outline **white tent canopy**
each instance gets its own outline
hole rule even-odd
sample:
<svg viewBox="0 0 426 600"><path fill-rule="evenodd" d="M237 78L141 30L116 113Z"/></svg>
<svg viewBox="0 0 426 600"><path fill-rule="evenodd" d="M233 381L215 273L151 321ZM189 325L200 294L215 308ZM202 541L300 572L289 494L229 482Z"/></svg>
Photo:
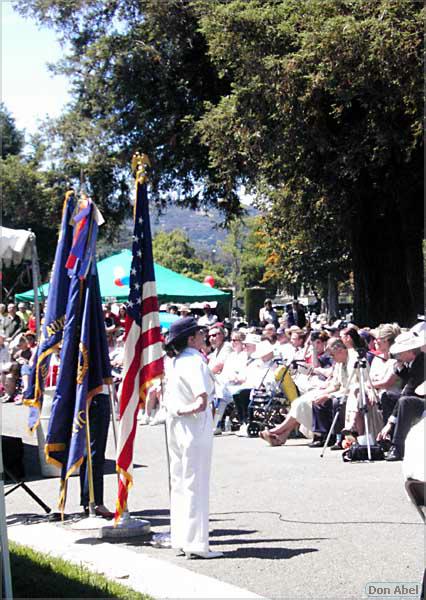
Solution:
<svg viewBox="0 0 426 600"><path fill-rule="evenodd" d="M0 259L6 267L19 264L25 260L31 260L32 258L33 247L35 243L35 235L33 232L25 230L16 230L0 226Z"/></svg>
<svg viewBox="0 0 426 600"><path fill-rule="evenodd" d="M39 284L39 269L36 242L36 237L33 232L25 230L16 230L0 226L0 265L8 267L12 265L16 266L20 264L24 261L31 261L32 267L32 272L33 288L35 292L35 297ZM40 331L40 312L38 298L35 301L35 310L37 333L38 335Z"/></svg>

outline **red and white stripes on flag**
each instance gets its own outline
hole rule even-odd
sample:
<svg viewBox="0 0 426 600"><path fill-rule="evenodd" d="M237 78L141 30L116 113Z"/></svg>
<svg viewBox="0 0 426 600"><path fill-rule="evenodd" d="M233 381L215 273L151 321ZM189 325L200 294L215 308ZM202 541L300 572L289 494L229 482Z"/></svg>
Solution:
<svg viewBox="0 0 426 600"><path fill-rule="evenodd" d="M164 371L162 341L159 322L158 306L155 279L147 193L144 178L136 182L137 189L134 219L134 231L132 249L132 260L129 284L130 288L125 327L123 374L122 381L118 392L120 409L119 431L117 453L117 471L119 475L119 486L115 517L116 522L127 508L128 491L133 482L133 452L139 406L144 403L147 391L155 379L162 377Z"/></svg>

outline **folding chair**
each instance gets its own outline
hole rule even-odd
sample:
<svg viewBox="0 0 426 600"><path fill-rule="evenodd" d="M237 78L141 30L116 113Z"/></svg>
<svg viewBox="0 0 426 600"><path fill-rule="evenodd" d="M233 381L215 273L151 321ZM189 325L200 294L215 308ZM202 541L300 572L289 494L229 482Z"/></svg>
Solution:
<svg viewBox="0 0 426 600"><path fill-rule="evenodd" d="M425 494L426 482L415 479L408 478L405 483L405 488L410 499L413 503L421 517L424 523L426 521L426 517Z"/></svg>

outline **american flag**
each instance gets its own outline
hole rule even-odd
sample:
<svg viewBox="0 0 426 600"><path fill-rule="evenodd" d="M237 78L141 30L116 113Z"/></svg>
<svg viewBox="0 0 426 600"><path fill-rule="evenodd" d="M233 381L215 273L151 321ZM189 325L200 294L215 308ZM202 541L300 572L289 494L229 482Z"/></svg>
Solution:
<svg viewBox="0 0 426 600"><path fill-rule="evenodd" d="M117 453L117 471L119 475L119 486L115 517L116 522L127 508L128 491L133 482L133 453L139 405L144 403L147 391L153 381L163 375L164 368L153 258L147 193L144 172L138 172L136 183L136 201L134 213L134 228L130 277L130 289L125 327L123 378L118 392L120 409L119 431Z"/></svg>

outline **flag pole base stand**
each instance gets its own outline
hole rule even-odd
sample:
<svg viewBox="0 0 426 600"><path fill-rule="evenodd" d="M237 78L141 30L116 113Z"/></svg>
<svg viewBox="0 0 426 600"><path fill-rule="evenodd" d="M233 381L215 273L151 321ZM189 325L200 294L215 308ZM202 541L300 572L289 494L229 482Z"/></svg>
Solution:
<svg viewBox="0 0 426 600"><path fill-rule="evenodd" d="M103 526L99 532L99 538L122 539L133 537L147 536L151 530L151 524L149 521L130 517L129 513L124 513L120 519L116 526L112 525Z"/></svg>
<svg viewBox="0 0 426 600"><path fill-rule="evenodd" d="M77 522L73 523L69 528L75 531L98 531L102 529L103 524L106 520L99 516L92 516L82 519Z"/></svg>

